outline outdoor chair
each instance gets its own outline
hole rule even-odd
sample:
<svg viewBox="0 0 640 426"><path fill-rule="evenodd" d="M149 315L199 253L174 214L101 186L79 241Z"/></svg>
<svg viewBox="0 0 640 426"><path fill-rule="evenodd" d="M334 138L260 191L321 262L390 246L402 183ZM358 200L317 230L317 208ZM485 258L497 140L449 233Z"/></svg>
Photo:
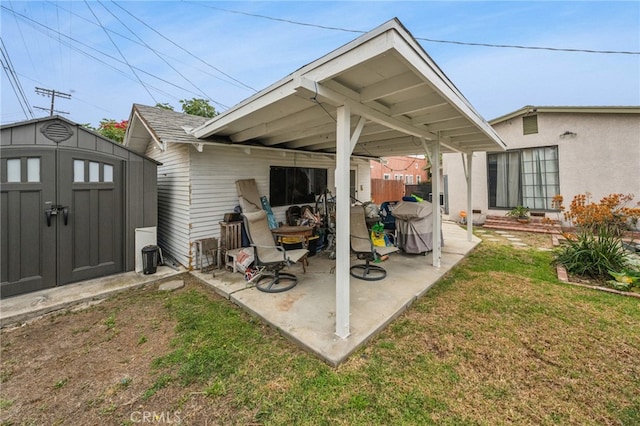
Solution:
<svg viewBox="0 0 640 426"><path fill-rule="evenodd" d="M251 245L254 249L255 266L265 270L256 282L256 287L261 291L271 293L276 293L286 291L297 285L297 277L293 274L280 271L285 267L302 259L307 255L308 251L304 249L285 250L282 246L277 246L268 224L267 216L265 211L261 210L259 211L243 213L243 218L248 237Z"/></svg>
<svg viewBox="0 0 640 426"><path fill-rule="evenodd" d="M380 259L380 257L398 251L396 246L382 247L374 246L368 229L366 223L365 211L362 205L351 206L350 221L350 241L351 249L356 255L358 259L365 259L365 264L357 264L350 267L350 275L356 278L369 281L374 281L384 279L388 272L382 267L371 263Z"/></svg>

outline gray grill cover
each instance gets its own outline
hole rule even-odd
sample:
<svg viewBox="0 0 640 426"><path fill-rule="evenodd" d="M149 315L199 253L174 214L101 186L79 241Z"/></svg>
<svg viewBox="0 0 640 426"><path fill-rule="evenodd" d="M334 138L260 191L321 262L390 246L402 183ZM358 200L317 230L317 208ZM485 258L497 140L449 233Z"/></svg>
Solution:
<svg viewBox="0 0 640 426"><path fill-rule="evenodd" d="M397 231L398 247L407 253L424 253L433 250L433 234L432 204L426 201L420 202L403 202L397 204L392 211L392 215L396 218L396 227Z"/></svg>

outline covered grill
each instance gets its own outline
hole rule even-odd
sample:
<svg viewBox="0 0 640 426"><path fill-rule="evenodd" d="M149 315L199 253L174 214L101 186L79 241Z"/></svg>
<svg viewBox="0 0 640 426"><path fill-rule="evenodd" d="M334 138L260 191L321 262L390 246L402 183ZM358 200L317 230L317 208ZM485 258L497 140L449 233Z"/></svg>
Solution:
<svg viewBox="0 0 640 426"><path fill-rule="evenodd" d="M433 222L432 218L433 208L431 203L425 201L417 202L412 202L402 201L395 206L391 214L396 218L397 240L397 246L406 253L425 254L433 249L432 235L433 229Z"/></svg>

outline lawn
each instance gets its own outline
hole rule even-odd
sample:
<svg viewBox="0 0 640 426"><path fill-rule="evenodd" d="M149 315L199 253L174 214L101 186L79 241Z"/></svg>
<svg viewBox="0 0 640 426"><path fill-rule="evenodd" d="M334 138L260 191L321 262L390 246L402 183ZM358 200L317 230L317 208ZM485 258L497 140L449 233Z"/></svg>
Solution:
<svg viewBox="0 0 640 426"><path fill-rule="evenodd" d="M268 327L186 276L186 288L170 293L157 292L154 287L127 292L88 309L46 317L16 329L2 331L2 359L0 409L2 424L102 424L129 425L146 422L160 424L252 424L341 425L399 424L476 425L523 424L640 425L640 300L562 284L555 278L551 253L533 248L517 249L505 244L485 241L465 260L371 342L335 369L301 350Z"/></svg>

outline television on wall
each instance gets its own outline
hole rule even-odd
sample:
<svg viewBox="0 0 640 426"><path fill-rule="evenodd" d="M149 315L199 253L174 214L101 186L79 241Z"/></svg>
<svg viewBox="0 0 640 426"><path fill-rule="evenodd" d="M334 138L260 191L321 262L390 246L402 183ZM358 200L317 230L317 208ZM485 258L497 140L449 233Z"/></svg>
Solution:
<svg viewBox="0 0 640 426"><path fill-rule="evenodd" d="M323 193L327 185L327 169L319 168L289 167L275 166L271 166L270 171L270 204L275 207L296 204L300 204L315 203L317 196Z"/></svg>

